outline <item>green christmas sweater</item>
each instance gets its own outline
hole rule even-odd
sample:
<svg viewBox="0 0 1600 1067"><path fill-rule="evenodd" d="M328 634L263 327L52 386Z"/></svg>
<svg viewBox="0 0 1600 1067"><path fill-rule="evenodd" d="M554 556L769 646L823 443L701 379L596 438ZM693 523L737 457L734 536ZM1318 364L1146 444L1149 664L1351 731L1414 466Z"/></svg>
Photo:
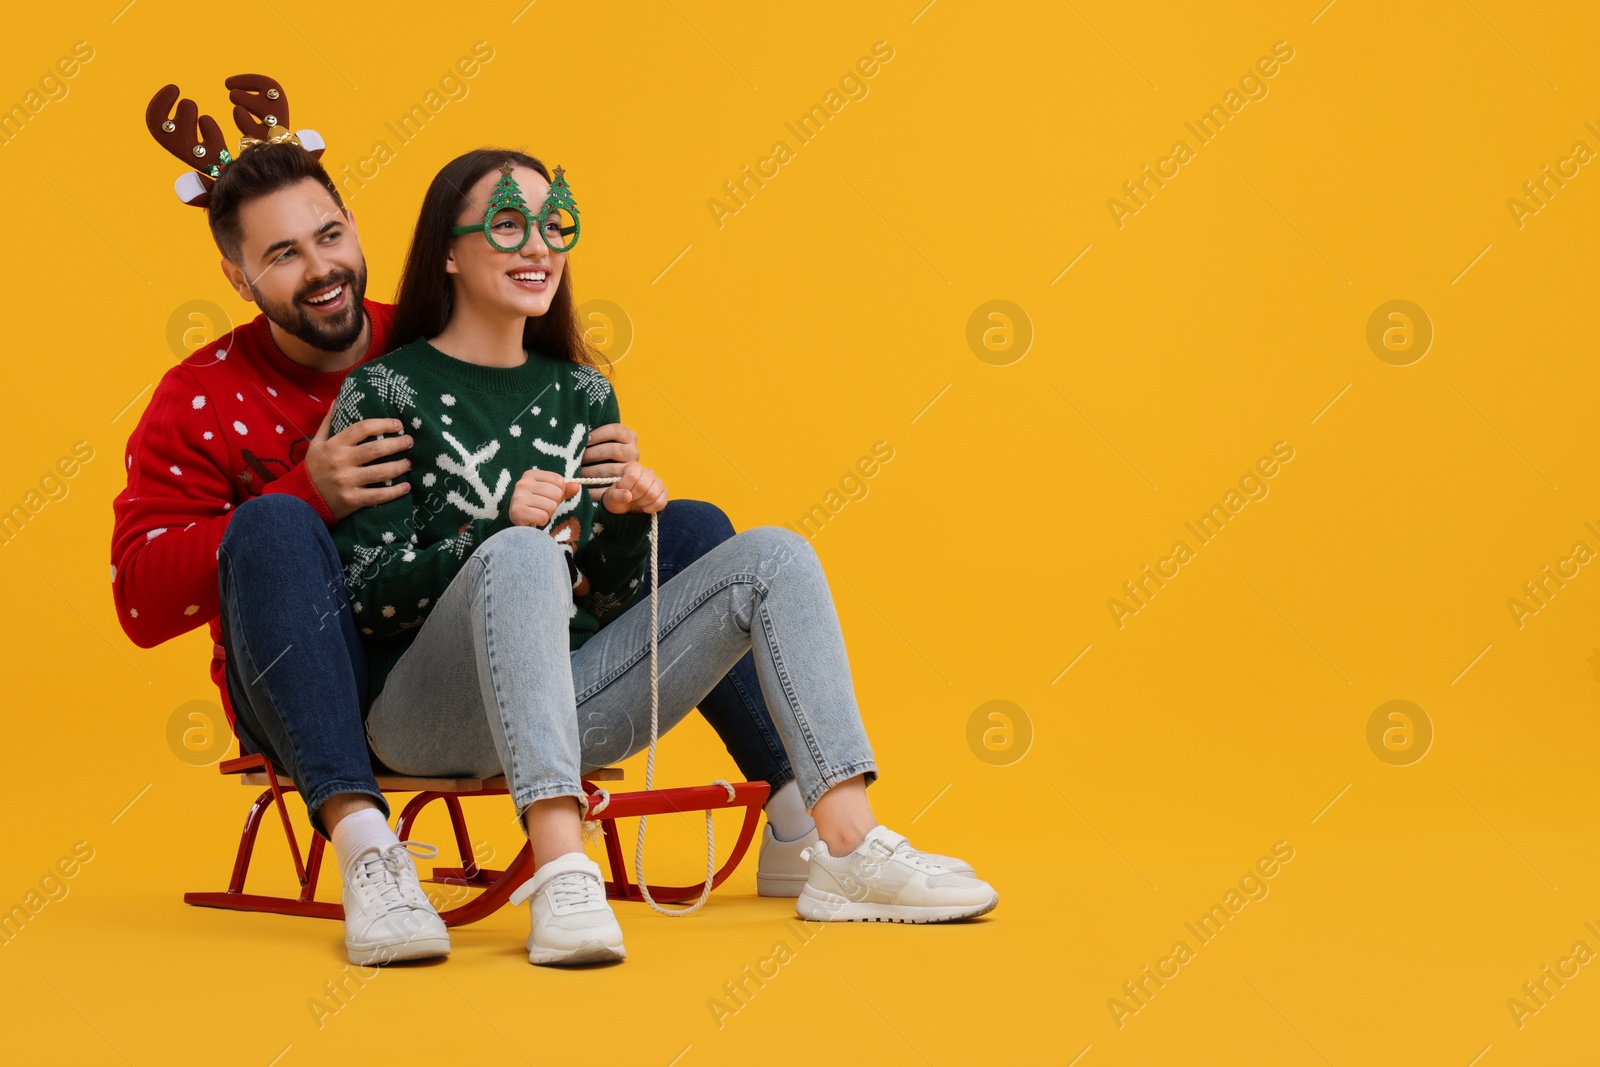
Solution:
<svg viewBox="0 0 1600 1067"><path fill-rule="evenodd" d="M355 623L368 649L370 701L380 695L384 681L468 556L488 537L511 524L507 516L513 484L531 467L577 478L590 429L621 420L618 404L608 379L590 367L533 353L522 365L511 368L488 367L456 359L420 339L350 370L335 401L330 429L332 435L365 418L398 418L413 437L413 447L376 462L409 458L413 466L399 479L410 482L410 492L392 501L360 509L333 528ZM558 506L545 530L567 550L574 595L569 614L570 648L575 650L633 601L649 559L649 515L610 513L584 489Z"/></svg>

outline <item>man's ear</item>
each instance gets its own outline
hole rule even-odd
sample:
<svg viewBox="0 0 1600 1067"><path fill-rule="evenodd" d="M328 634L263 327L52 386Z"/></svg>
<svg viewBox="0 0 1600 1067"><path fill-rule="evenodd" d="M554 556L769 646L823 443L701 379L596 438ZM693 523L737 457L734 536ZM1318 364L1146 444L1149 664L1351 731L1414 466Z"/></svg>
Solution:
<svg viewBox="0 0 1600 1067"><path fill-rule="evenodd" d="M225 279L242 299L254 303L255 298L247 282L246 276L242 268L224 255L220 262Z"/></svg>

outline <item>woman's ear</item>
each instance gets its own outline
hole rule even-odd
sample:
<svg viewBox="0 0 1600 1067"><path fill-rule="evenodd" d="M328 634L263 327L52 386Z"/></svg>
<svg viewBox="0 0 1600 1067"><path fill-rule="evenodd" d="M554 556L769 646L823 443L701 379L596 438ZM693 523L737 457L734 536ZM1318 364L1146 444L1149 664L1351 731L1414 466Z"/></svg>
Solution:
<svg viewBox="0 0 1600 1067"><path fill-rule="evenodd" d="M451 247L447 252L446 265L446 273L450 274L459 273L459 269L455 255L454 242Z"/></svg>

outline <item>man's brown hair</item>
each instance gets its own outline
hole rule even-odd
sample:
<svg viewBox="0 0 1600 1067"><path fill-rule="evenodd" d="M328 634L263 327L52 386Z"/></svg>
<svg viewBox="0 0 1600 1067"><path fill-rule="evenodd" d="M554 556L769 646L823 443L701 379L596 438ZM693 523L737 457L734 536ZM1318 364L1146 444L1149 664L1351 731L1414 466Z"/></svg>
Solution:
<svg viewBox="0 0 1600 1067"><path fill-rule="evenodd" d="M221 170L207 201L208 220L213 237L225 257L237 264L240 260L243 231L239 215L243 205L254 199L271 194L309 179L319 182L340 209L345 209L338 189L319 161L298 145L290 143L253 145Z"/></svg>

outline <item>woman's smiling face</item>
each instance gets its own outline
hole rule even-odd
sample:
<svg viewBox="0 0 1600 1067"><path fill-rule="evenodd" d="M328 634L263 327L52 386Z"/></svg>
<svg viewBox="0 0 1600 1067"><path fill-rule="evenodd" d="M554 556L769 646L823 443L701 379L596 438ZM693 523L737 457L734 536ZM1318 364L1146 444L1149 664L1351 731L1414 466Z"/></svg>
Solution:
<svg viewBox="0 0 1600 1067"><path fill-rule="evenodd" d="M491 314L498 312L510 316L542 316L548 311L561 279L566 253L552 252L539 233L531 232L520 249L511 253L494 248L485 238L481 229L454 237L445 269L455 275L456 301ZM485 210L503 173L496 167L477 181L468 193L467 204L454 222L481 228ZM511 172L535 221L551 183L531 167L514 166ZM490 225L497 245L516 245L530 224L515 207L499 210Z"/></svg>

